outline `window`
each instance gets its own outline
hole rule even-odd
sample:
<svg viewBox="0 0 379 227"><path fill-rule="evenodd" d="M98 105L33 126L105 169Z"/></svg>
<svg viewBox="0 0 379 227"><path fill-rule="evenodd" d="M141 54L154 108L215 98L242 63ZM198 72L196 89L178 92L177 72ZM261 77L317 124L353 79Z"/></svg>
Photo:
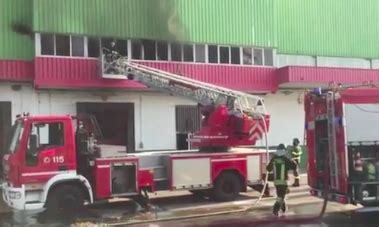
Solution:
<svg viewBox="0 0 379 227"><path fill-rule="evenodd" d="M165 42L157 42L157 60L168 60L168 44Z"/></svg>
<svg viewBox="0 0 379 227"><path fill-rule="evenodd" d="M33 123L30 133L28 141L26 157L27 164L30 166L35 166L38 162L38 154L43 151L56 148L64 145L64 130L63 123L59 122L55 122L51 123Z"/></svg>
<svg viewBox="0 0 379 227"><path fill-rule="evenodd" d="M56 47L56 55L61 56L70 56L70 36L60 35L56 35L56 43L55 41Z"/></svg>
<svg viewBox="0 0 379 227"><path fill-rule="evenodd" d="M128 54L128 45L127 40L119 40L121 39L116 40L112 38L102 38L101 40L101 44L102 48L105 48L109 50L113 50L117 52L122 56L127 56Z"/></svg>
<svg viewBox="0 0 379 227"><path fill-rule="evenodd" d="M142 43L139 41L134 40L133 42L132 40L132 58L135 59L142 59Z"/></svg>
<svg viewBox="0 0 379 227"><path fill-rule="evenodd" d="M183 53L184 61L189 62L193 62L194 60L193 49L193 45L189 44L185 44L184 46L183 44Z"/></svg>
<svg viewBox="0 0 379 227"><path fill-rule="evenodd" d="M255 49L253 50L254 56L254 65L263 65L263 53L262 49Z"/></svg>
<svg viewBox="0 0 379 227"><path fill-rule="evenodd" d="M124 56L128 56L128 40L123 40L119 39L117 40L116 41L116 49L119 53L120 55Z"/></svg>
<svg viewBox="0 0 379 227"><path fill-rule="evenodd" d="M231 64L240 64L241 60L240 62L240 48L238 47L231 47Z"/></svg>
<svg viewBox="0 0 379 227"><path fill-rule="evenodd" d="M265 65L269 66L273 66L274 65L273 56L273 50L271 49L264 49L264 59Z"/></svg>
<svg viewBox="0 0 379 227"><path fill-rule="evenodd" d="M144 59L149 60L156 60L156 46L155 41L147 40L146 40L142 41L142 42L144 53Z"/></svg>
<svg viewBox="0 0 379 227"><path fill-rule="evenodd" d="M41 54L44 55L53 55L55 54L54 47L55 46L54 42L54 35L46 34L41 34L40 38L41 42Z"/></svg>
<svg viewBox="0 0 379 227"><path fill-rule="evenodd" d="M172 43L171 46L171 60L174 61L182 61L182 45L178 43Z"/></svg>
<svg viewBox="0 0 379 227"><path fill-rule="evenodd" d="M220 55L220 63L224 63L229 64L230 61L229 60L230 53L229 52L229 47L222 46L221 45L219 49Z"/></svg>
<svg viewBox="0 0 379 227"><path fill-rule="evenodd" d="M112 48L112 44L111 43L115 41L111 38L101 38L101 47L104 48L111 50L110 49Z"/></svg>
<svg viewBox="0 0 379 227"><path fill-rule="evenodd" d="M247 65L251 65L252 63L252 48L244 48L242 49L243 53L242 52L243 56L243 64Z"/></svg>
<svg viewBox="0 0 379 227"><path fill-rule="evenodd" d="M12 126L7 142L7 148L5 151L7 154L12 153L13 153L17 150L20 143L23 132L24 126L23 121L16 121L16 123Z"/></svg>
<svg viewBox="0 0 379 227"><path fill-rule="evenodd" d="M205 63L206 62L205 55L205 45L195 45L195 52L196 60L194 61L199 62Z"/></svg>
<svg viewBox="0 0 379 227"><path fill-rule="evenodd" d="M88 56L91 57L95 57L95 58L99 57L100 53L100 43L98 38L88 38Z"/></svg>
<svg viewBox="0 0 379 227"><path fill-rule="evenodd" d="M71 50L72 56L84 56L84 37L71 36Z"/></svg>
<svg viewBox="0 0 379 227"><path fill-rule="evenodd" d="M54 147L63 146L63 137L64 139L63 130L63 123L59 122L54 122L56 123L41 123L33 124L31 134L33 134L37 135L38 139L39 150L48 149Z"/></svg>
<svg viewBox="0 0 379 227"><path fill-rule="evenodd" d="M218 50L217 46L213 45L209 45L208 48L208 53L209 63L218 63Z"/></svg>

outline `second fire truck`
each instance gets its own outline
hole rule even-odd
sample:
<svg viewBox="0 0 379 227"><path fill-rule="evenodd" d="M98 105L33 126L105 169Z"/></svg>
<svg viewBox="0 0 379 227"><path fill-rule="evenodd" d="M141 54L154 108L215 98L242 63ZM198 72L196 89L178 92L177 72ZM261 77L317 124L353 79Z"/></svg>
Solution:
<svg viewBox="0 0 379 227"><path fill-rule="evenodd" d="M327 195L329 200L336 201L342 203L362 204L367 206L379 203L379 135L377 131L379 124L379 89L375 88L348 88L346 89L327 89L323 90L319 89L309 93L305 96L306 130L306 136L308 155L308 183L311 188L311 194L317 196L323 197Z"/></svg>

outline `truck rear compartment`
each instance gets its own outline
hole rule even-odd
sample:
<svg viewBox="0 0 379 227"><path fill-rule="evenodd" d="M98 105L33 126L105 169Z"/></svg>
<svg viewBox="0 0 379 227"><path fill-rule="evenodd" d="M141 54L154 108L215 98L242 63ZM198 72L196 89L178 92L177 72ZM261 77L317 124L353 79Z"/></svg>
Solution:
<svg viewBox="0 0 379 227"><path fill-rule="evenodd" d="M363 141L359 142L350 142L348 146L348 154L349 178L348 178L350 193L352 201L359 202L365 204L374 202L379 201L379 175L377 171L379 168L379 141ZM360 154L363 170L364 171L357 171L356 166L357 161L355 156L359 153ZM369 165L375 169L374 175L369 176Z"/></svg>
<svg viewBox="0 0 379 227"><path fill-rule="evenodd" d="M312 188L321 192L324 190L325 179L324 174L327 168L330 179L332 177L330 169L338 165L338 180L340 184L339 188L330 190L331 198L334 195L345 197L353 203L358 203L367 204L379 201L379 133L376 132L379 126L379 106L375 104L343 104L343 117L336 116L336 133L337 147L336 151L337 163L332 165L327 161L330 154L329 149L328 122L326 118L320 117L315 119L314 136L315 164L313 168L315 173ZM361 164L363 171L357 171L356 166L356 156L358 152L360 154ZM368 177L368 168L374 168L375 176ZM343 182L346 182L346 188L344 187Z"/></svg>
<svg viewBox="0 0 379 227"><path fill-rule="evenodd" d="M347 166L349 187L349 194L352 200L364 204L366 204L379 201L379 177L378 173L379 167L379 135L378 131L379 123L379 105L375 103L354 103L352 104L344 104L344 110L346 122L346 144L348 160ZM357 171L357 158L358 152L362 163L363 171ZM370 175L370 168L372 173Z"/></svg>

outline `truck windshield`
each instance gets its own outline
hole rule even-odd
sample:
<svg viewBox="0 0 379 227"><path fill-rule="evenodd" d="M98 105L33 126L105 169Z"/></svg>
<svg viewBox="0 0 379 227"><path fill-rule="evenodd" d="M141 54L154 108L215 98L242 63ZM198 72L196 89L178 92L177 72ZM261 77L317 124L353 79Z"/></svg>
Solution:
<svg viewBox="0 0 379 227"><path fill-rule="evenodd" d="M8 138L7 142L6 153L14 153L16 150L20 142L22 133L24 128L23 122L19 121L15 121L17 122L12 126L11 131Z"/></svg>

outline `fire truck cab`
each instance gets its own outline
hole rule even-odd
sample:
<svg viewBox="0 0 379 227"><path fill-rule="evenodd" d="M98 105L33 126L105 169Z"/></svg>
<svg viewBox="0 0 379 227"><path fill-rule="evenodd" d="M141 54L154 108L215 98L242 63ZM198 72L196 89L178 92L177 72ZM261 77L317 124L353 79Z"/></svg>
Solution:
<svg viewBox="0 0 379 227"><path fill-rule="evenodd" d="M115 197L138 197L144 192L155 192L165 190L189 190L195 192L206 192L220 201L234 200L241 191L246 191L246 186L258 186L263 184L262 176L265 172L266 156L265 151L252 149L236 148L226 152L203 153L191 150L185 151L163 151L136 153L127 154L124 146L96 145L90 137L84 150L77 144L74 123L75 119L70 116L24 116L18 118L12 128L7 153L3 159L5 182L3 186L3 198L8 205L13 208L23 210L46 208L55 212L64 211L77 212L84 204Z"/></svg>
<svg viewBox="0 0 379 227"><path fill-rule="evenodd" d="M379 89L369 88L351 88L342 90L324 90L318 89L305 95L305 114L306 138L308 153L308 183L311 188L311 195L324 197L324 192L327 192L329 200L345 203L369 205L379 201L379 174L377 174L379 169L379 135L377 131L379 127Z"/></svg>

